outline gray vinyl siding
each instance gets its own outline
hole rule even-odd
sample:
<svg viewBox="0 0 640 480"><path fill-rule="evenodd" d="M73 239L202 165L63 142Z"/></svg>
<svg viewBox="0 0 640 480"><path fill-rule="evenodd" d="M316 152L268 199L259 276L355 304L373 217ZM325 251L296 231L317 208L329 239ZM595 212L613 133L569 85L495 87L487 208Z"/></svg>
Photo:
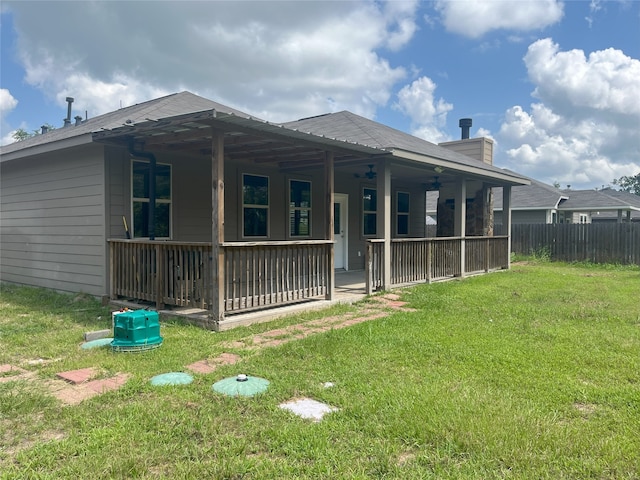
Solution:
<svg viewBox="0 0 640 480"><path fill-rule="evenodd" d="M108 148L105 154L106 164L107 191L109 200L108 203L108 223L107 238L126 238L122 217L125 216L129 228L131 228L130 207L128 181L130 164L124 150L111 148Z"/></svg>
<svg viewBox="0 0 640 480"><path fill-rule="evenodd" d="M72 152L43 155L33 159L3 163L1 172L0 209L2 224L0 239L0 278L5 281L72 292L83 292L94 295L103 295L107 292L105 270L105 204L104 165L102 159L102 146L86 146L77 148Z"/></svg>

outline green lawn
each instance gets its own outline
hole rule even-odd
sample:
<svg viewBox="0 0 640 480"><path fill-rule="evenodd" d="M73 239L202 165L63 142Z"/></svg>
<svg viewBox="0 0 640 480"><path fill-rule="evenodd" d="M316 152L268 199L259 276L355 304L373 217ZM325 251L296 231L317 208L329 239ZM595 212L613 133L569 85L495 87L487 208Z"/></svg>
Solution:
<svg viewBox="0 0 640 480"><path fill-rule="evenodd" d="M0 291L0 364L10 363L35 372L42 382L0 382L0 478L203 478L254 479L274 478L523 479L640 479L640 268L540 263L514 265L511 271L402 290L402 296L416 312L391 312L387 317L258 351L225 348L224 343L270 329L364 308L360 305L344 306L248 328L216 334L178 323L162 323L163 347L143 354L112 353L109 349L80 350L82 332L107 326L110 312L90 299L4 285ZM76 406L61 406L43 385L59 371L96 365L107 375L128 371L133 376L122 389L92 398ZM148 379L159 373L183 370L185 365L226 351L242 355L242 362L196 377L190 386L152 388ZM227 398L210 391L214 381L242 372L270 379L270 389L255 398ZM280 403L296 397L310 397L340 408L317 424L278 409ZM40 358L51 362L26 363ZM324 389L327 380L336 386Z"/></svg>

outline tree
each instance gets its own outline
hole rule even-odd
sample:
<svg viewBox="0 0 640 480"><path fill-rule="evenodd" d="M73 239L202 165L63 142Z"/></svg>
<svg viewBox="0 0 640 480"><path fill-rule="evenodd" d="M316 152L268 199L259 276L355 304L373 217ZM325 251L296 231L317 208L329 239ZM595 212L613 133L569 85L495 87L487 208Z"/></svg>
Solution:
<svg viewBox="0 0 640 480"><path fill-rule="evenodd" d="M635 175L629 176L623 176L617 179L614 179L612 183L620 187L620 190L635 194L640 196L640 172Z"/></svg>
<svg viewBox="0 0 640 480"><path fill-rule="evenodd" d="M41 134L41 130L35 130L31 133L23 128L19 128L12 134L12 138L17 141L21 141L30 138L39 134ZM44 124L48 131L54 130L56 127L48 123Z"/></svg>

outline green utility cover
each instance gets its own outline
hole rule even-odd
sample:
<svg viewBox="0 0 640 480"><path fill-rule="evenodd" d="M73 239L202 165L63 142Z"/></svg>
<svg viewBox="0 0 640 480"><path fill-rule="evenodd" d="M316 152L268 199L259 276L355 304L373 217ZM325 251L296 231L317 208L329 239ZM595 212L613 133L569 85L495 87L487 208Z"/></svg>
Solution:
<svg viewBox="0 0 640 480"><path fill-rule="evenodd" d="M239 375L236 377L229 377L215 383L212 387L213 390L219 393L229 396L253 396L266 390L270 382L267 380L262 378L243 375Z"/></svg>
<svg viewBox="0 0 640 480"><path fill-rule="evenodd" d="M168 372L170 373L161 374L154 376L150 381L151 384L155 386L176 385L184 385L189 384L193 381L193 377L187 373L179 372Z"/></svg>

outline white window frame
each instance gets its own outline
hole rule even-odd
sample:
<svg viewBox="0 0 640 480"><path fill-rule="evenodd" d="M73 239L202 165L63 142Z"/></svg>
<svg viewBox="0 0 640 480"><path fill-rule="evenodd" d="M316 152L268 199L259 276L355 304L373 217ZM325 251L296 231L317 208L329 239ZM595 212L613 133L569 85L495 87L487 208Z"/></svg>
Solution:
<svg viewBox="0 0 640 480"><path fill-rule="evenodd" d="M271 191L271 186L270 177L267 175L248 173L242 173L241 176L240 197L241 213L240 218L241 222L240 226L243 239L270 238L270 207L271 203L270 199ZM267 178L267 205L249 204L244 204L244 194L245 178L246 176ZM245 235L245 208L265 209L267 213L266 228L266 236L250 235Z"/></svg>
<svg viewBox="0 0 640 480"><path fill-rule="evenodd" d="M582 224L587 224L588 222L588 215L586 214L579 214L579 223Z"/></svg>
<svg viewBox="0 0 640 480"><path fill-rule="evenodd" d="M134 187L133 183L134 179L134 164L137 163L149 166L150 162L145 160L131 159L130 178L130 182L131 202L130 206L131 230L130 229L131 238L147 239L150 237L136 237L135 233L136 230L134 208L134 203L149 203L149 198L143 197L134 197ZM172 235L173 223L172 218L173 214L172 210L173 184L173 171L172 164L156 162L159 165L169 167L170 198L168 200L156 198L156 204L169 204L169 237L160 237L156 236L156 239L171 239Z"/></svg>
<svg viewBox="0 0 640 480"><path fill-rule="evenodd" d="M312 208L313 200L312 202L313 192L312 181L307 179L293 178L288 178L287 181L288 188L287 197L288 212L287 213L287 226L289 238L310 238L312 235ZM309 200L310 202L308 207L296 207L292 206L291 195L292 190L291 187L292 182L308 183L309 187ZM291 230L291 215L296 211L304 211L308 212L308 219L309 223L308 228L308 234L304 235L295 235Z"/></svg>
<svg viewBox="0 0 640 480"><path fill-rule="evenodd" d="M396 235L405 237L410 235L410 204L411 196L409 192L403 191L396 191L396 223ZM408 208L406 212L399 212L399 195L407 195L407 208ZM407 233L399 233L399 217L406 217L407 225Z"/></svg>

